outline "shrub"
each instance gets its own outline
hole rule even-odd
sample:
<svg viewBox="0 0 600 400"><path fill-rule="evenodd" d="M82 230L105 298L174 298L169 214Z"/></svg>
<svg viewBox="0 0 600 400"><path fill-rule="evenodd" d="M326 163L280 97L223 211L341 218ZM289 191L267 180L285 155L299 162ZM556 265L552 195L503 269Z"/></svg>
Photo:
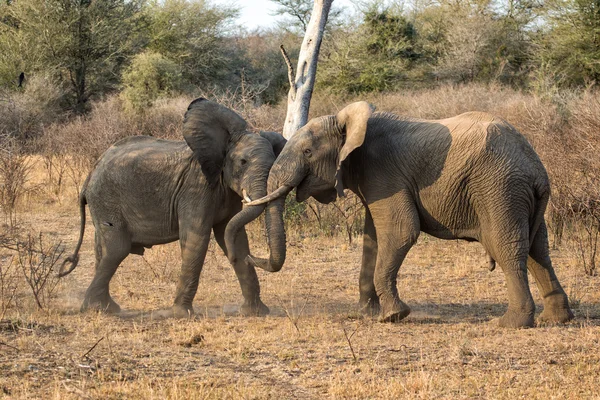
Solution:
<svg viewBox="0 0 600 400"><path fill-rule="evenodd" d="M162 97L168 97L179 91L182 77L180 69L176 63L168 59L157 53L147 51L136 56L131 65L123 74L123 81L124 89L121 94L125 102L126 107L136 112L143 112L153 105L156 100Z"/></svg>
<svg viewBox="0 0 600 400"><path fill-rule="evenodd" d="M16 214L18 202L27 189L26 186L31 168L32 161L23 153L22 148L15 139L5 135L0 137L0 204L6 220L11 227L15 226L17 222Z"/></svg>
<svg viewBox="0 0 600 400"><path fill-rule="evenodd" d="M51 79L40 75L34 75L26 79L23 91L0 91L0 135L17 139L20 143L24 143L40 136L45 126L62 119L61 104L64 97L64 90Z"/></svg>

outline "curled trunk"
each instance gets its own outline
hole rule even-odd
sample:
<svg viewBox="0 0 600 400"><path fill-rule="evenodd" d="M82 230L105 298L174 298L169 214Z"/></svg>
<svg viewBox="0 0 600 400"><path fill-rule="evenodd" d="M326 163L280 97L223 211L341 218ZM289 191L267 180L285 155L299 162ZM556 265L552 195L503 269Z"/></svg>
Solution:
<svg viewBox="0 0 600 400"><path fill-rule="evenodd" d="M271 272L276 272L280 270L285 262L286 253L285 240L286 242L283 220L283 211L285 196L268 204L266 214L266 225L270 256L268 260L248 255L246 260L249 264ZM225 243L227 250L227 255L231 263L237 262L235 246L235 239L240 230L246 225L258 217L265 209L265 204L256 206L247 206L232 218L228 224L225 231Z"/></svg>
<svg viewBox="0 0 600 400"><path fill-rule="evenodd" d="M247 256L247 262L254 266L270 272L276 272L280 270L285 262L286 254L286 237L283 220L283 215L285 196L283 196L267 204L265 218L270 255L268 260L251 256Z"/></svg>

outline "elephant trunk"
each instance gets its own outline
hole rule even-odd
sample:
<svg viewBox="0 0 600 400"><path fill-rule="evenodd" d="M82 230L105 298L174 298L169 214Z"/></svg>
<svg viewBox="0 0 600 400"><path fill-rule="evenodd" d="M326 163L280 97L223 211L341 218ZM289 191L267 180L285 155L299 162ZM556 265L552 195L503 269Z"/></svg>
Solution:
<svg viewBox="0 0 600 400"><path fill-rule="evenodd" d="M260 268L270 272L276 272L280 270L285 262L286 254L286 240L283 219L283 212L285 195L268 204L246 206L230 220L226 228L224 239L228 258L231 263L237 262L237 254L235 244L235 240L239 232L244 226L257 218L266 209L266 226L269 249L269 259L264 259L248 255L246 260L249 264ZM265 189L263 185L262 190L251 190L251 198L258 198L265 195Z"/></svg>
<svg viewBox="0 0 600 400"><path fill-rule="evenodd" d="M280 270L285 262L286 254L286 236L283 219L283 214L285 199L285 195L267 204L265 217L269 249L269 260L254 257L249 255L246 260L252 265L270 272L276 272Z"/></svg>
<svg viewBox="0 0 600 400"><path fill-rule="evenodd" d="M241 229L247 224L258 218L265 208L265 205L258 205L256 206L246 206L230 220L226 227L224 237L227 256L230 262L234 265L237 261L237 253L235 245L236 238Z"/></svg>
<svg viewBox="0 0 600 400"><path fill-rule="evenodd" d="M268 203L265 214L265 220L270 253L269 260L248 256L247 261L256 267L272 272L276 272L280 270L285 262L286 254L286 236L283 217L286 196L293 188L286 185L284 189L279 191L277 197L273 197ZM268 191L272 194L280 187L278 178L274 176L273 168L269 175L267 187ZM281 168L276 168L276 172Z"/></svg>

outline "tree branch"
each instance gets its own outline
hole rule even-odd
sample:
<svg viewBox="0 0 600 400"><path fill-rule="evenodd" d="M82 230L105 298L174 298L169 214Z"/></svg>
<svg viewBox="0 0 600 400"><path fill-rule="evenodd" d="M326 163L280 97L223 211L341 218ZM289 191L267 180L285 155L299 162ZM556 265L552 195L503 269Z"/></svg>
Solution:
<svg viewBox="0 0 600 400"><path fill-rule="evenodd" d="M292 64L288 55L283 45L283 43L280 47L281 52L287 66L288 70L288 77L292 99L295 99L296 95L296 86L294 82L294 70Z"/></svg>

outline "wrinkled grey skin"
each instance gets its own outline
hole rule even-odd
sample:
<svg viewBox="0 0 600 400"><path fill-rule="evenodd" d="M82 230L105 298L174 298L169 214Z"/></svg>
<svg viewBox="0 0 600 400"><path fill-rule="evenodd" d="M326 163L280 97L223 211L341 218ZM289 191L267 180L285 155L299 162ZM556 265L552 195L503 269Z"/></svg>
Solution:
<svg viewBox="0 0 600 400"><path fill-rule="evenodd" d="M285 141L281 135L271 132L255 134L246 131L246 122L233 111L204 99L197 99L190 104L184 119L184 135L186 142L169 141L145 136L130 137L116 143L104 153L87 179L80 196L81 226L80 238L74 255L64 262L72 262L70 270L59 274L64 276L75 268L85 226L85 204L89 205L92 220L96 230L95 239L96 269L95 275L85 295L82 310L92 308L114 313L120 312L120 307L109 295L109 282L121 262L130 254L143 254L145 248L180 240L182 265L173 307L155 315L183 317L193 314L192 302L196 293L212 229L216 240L231 262L240 283L244 300L240 313L250 315L266 314L270 310L261 302L259 284L254 267L245 261L250 252L244 225L256 218L265 210L265 206L246 206L242 211L242 197L244 189L252 199L265 196L268 172ZM259 261L274 270L280 269L285 259L285 241L270 238L270 259ZM281 227L274 227L269 230L275 232L284 230L282 218L271 219L269 223L280 223ZM277 216L276 201L270 213Z"/></svg>
<svg viewBox="0 0 600 400"><path fill-rule="evenodd" d="M346 187L359 196L366 208L364 246L360 276L360 305L368 311L380 311L381 321L398 321L410 314L410 308L399 298L396 285L398 271L411 246L416 242L421 231L442 239L461 239L480 242L491 257L490 262L497 261L505 275L508 291L508 310L498 321L502 327L528 327L534 324L535 305L529 289L527 271L534 277L544 301L544 309L537 322L566 322L573 317L567 297L556 276L550 259L544 214L550 193L549 181L543 165L527 140L508 123L485 113L473 112L442 120L435 121L404 119L391 114L375 113L369 103L359 102L348 106L336 115L313 119L290 139L271 169L268 184L269 194L281 187L297 189L297 200L302 201L311 196L326 204L336 198L336 172L339 193Z"/></svg>

